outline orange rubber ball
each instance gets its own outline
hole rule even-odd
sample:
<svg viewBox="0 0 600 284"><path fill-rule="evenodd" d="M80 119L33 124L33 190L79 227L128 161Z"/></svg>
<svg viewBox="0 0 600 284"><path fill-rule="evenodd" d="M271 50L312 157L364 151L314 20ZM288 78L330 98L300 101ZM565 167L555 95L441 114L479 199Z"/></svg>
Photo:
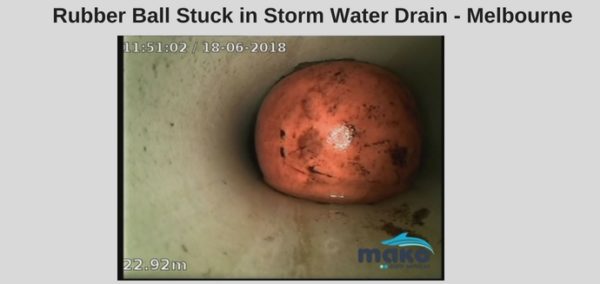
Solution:
<svg viewBox="0 0 600 284"><path fill-rule="evenodd" d="M387 198L405 190L409 187L420 163L421 145L421 134L415 102L409 91L397 75L379 66L367 63L346 60L316 63L289 74L274 85L264 100L259 111L255 132L255 142L257 157L265 182L277 190L296 197L327 203L373 203Z"/></svg>

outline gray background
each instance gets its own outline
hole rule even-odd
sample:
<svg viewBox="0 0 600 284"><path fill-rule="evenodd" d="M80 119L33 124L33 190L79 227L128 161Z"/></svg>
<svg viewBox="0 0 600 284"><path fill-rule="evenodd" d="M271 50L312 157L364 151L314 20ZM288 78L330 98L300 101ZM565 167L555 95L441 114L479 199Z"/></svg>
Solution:
<svg viewBox="0 0 600 284"><path fill-rule="evenodd" d="M117 117L115 36L119 34L290 35L381 35L446 34L446 137L446 235L446 280L451 283L508 282L584 281L595 277L599 236L594 217L599 215L597 167L600 140L597 133L599 86L597 82L600 44L597 35L598 3L588 1L487 1L438 1L424 4L419 1L372 1L367 4L372 8L389 9L399 5L426 9L431 5L464 15L464 8L470 5L492 8L498 5L507 5L516 9L568 9L574 13L574 23L567 25L471 25L455 22L442 25L190 25L51 25L51 8L57 6L76 8L83 3L70 1L2 2L3 15L0 20L3 27L0 104L0 122L3 132L0 144L1 189L0 208L2 235L0 264L6 277L28 282L62 278L64 282L79 282L82 277L104 283L116 280ZM331 1L312 5L300 2L243 4L239 1L228 1L231 7L243 5L257 9L272 5L290 8L315 8L327 6L365 7L365 2ZM102 7L126 9L142 4L105 1ZM199 7L198 1L179 1L181 6ZM202 3L202 8L218 7L223 3Z"/></svg>

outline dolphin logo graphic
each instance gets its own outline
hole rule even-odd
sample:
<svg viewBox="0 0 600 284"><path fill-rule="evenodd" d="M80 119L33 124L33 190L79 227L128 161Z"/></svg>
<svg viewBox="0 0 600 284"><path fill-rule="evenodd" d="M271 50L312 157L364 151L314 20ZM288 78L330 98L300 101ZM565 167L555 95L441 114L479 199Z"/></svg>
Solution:
<svg viewBox="0 0 600 284"><path fill-rule="evenodd" d="M409 238L408 233L405 232L391 239L381 241L381 244L389 246L397 246L401 247L410 246L416 246L423 247L429 250L434 254L434 252L430 244L426 241L420 238L414 237L410 237Z"/></svg>

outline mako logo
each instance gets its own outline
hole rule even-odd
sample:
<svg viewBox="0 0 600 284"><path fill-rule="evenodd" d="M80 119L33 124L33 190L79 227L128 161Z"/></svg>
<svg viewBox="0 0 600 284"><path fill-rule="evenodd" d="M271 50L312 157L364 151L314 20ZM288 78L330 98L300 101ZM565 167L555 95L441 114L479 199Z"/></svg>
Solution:
<svg viewBox="0 0 600 284"><path fill-rule="evenodd" d="M374 248L358 248L358 263L382 263L379 265L379 269L401 268L428 268L431 257L434 253L432 246L426 241L417 237L411 237L405 232L391 239L381 241L381 244L391 247L386 249Z"/></svg>

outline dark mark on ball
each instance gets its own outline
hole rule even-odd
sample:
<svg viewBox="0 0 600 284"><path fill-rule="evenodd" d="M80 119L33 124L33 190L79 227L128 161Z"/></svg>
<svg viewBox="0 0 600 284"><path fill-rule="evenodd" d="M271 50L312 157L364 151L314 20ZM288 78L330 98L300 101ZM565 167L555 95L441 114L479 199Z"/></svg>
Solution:
<svg viewBox="0 0 600 284"><path fill-rule="evenodd" d="M396 146L390 150L390 154L393 164L396 166L404 167L407 163L407 156L408 152L406 147L400 147Z"/></svg>
<svg viewBox="0 0 600 284"><path fill-rule="evenodd" d="M282 147L280 147L280 156L284 158L286 157L286 152L284 148Z"/></svg>
<svg viewBox="0 0 600 284"><path fill-rule="evenodd" d="M318 171L316 167L314 166L310 166L307 168L310 173L312 173L322 175L329 177L333 177L331 175Z"/></svg>
<svg viewBox="0 0 600 284"><path fill-rule="evenodd" d="M309 128L311 129L306 130L298 140L298 146L301 151L301 158L315 158L321 151L323 147L322 143L319 136L319 132L313 128Z"/></svg>

